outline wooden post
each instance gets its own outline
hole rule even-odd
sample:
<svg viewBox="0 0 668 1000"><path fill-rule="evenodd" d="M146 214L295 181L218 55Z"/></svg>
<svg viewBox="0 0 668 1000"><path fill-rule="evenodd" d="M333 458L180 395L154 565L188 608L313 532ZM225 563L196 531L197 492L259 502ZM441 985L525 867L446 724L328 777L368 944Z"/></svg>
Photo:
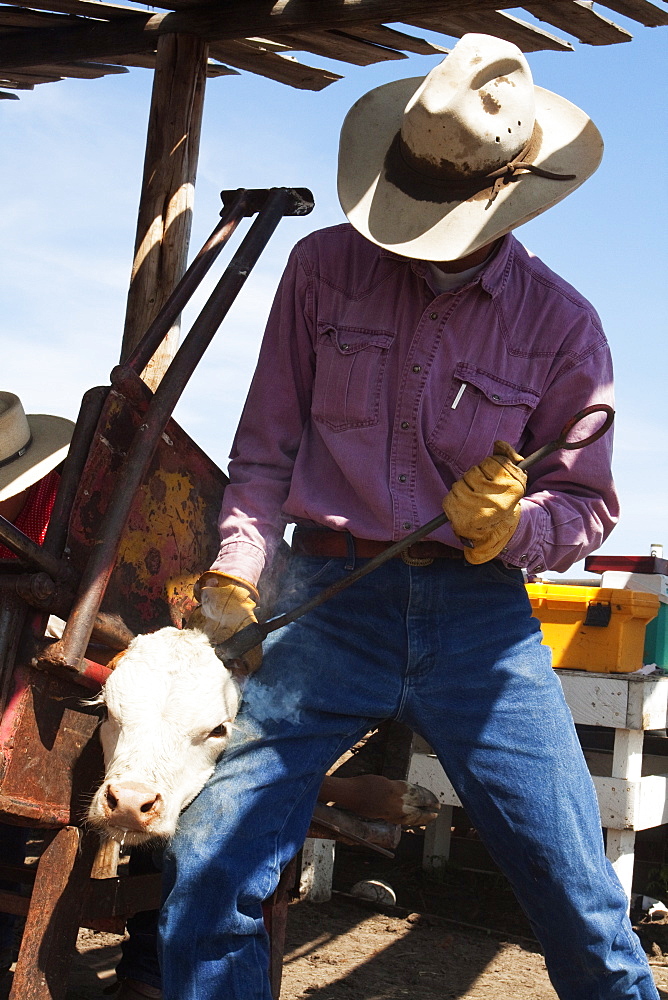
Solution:
<svg viewBox="0 0 668 1000"><path fill-rule="evenodd" d="M40 858L10 995L10 1000L65 1000L67 989L67 975L75 947L85 893L97 840L94 834L84 834L76 827L66 827L59 830Z"/></svg>
<svg viewBox="0 0 668 1000"><path fill-rule="evenodd" d="M121 355L121 362L130 355L186 269L205 88L208 45L203 39L190 35L170 34L159 37L147 137L147 141L134 256ZM143 373L144 380L152 389L156 388L176 350L181 323L177 322Z"/></svg>

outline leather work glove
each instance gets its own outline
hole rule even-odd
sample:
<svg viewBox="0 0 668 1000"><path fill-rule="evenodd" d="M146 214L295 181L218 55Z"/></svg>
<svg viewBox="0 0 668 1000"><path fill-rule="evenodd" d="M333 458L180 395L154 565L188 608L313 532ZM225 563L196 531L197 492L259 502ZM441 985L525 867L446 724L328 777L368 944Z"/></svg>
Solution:
<svg viewBox="0 0 668 1000"><path fill-rule="evenodd" d="M473 548L464 548L464 554L468 562L479 565L496 557L508 543L517 528L521 513L519 503L525 492L527 477L525 472L515 465L523 458L505 441L496 441L493 454L471 469L455 483L443 501L443 510L448 517L457 536L473 541Z"/></svg>
<svg viewBox="0 0 668 1000"><path fill-rule="evenodd" d="M194 586L194 597L200 601L200 606L194 609L188 620L188 627L199 629L206 634L211 644L218 644L226 640L241 629L257 620L254 613L259 596L255 587L243 579L230 576L214 571L210 571L203 574ZM262 660L262 647L258 645L246 653L240 661L246 673L252 674L260 667Z"/></svg>

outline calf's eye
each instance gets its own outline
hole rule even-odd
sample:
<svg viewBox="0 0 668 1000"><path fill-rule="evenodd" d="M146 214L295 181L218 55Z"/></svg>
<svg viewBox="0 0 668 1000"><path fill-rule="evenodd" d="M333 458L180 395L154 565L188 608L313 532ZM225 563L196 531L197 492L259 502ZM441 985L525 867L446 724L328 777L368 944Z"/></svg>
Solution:
<svg viewBox="0 0 668 1000"><path fill-rule="evenodd" d="M223 723L211 730L209 734L208 733L209 738L217 738L226 737L228 734L228 729L227 724Z"/></svg>

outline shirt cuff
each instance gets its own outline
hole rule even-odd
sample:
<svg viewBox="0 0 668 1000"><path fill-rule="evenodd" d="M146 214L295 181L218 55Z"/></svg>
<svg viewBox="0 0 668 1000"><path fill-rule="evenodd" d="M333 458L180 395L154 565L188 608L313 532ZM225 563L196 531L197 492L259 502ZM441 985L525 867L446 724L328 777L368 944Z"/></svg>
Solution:
<svg viewBox="0 0 668 1000"><path fill-rule="evenodd" d="M532 574L543 572L546 568L545 543L550 517L543 508L535 504L520 500L521 513L518 525L509 542L501 551L499 557L507 567L523 569Z"/></svg>
<svg viewBox="0 0 668 1000"><path fill-rule="evenodd" d="M209 570L243 579L256 586L265 563L265 554L263 550L250 542L237 540L223 543L215 560Z"/></svg>

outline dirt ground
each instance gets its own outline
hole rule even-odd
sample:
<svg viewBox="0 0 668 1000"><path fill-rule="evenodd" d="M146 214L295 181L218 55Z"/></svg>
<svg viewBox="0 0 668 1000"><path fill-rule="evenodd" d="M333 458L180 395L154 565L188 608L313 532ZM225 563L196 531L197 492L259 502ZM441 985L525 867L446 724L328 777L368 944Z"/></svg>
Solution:
<svg viewBox="0 0 668 1000"><path fill-rule="evenodd" d="M411 857L390 862L357 849L338 847L333 899L325 903L294 902L290 907L281 1000L401 1000L412 995L425 1000L555 1000L556 995L549 982L541 954L524 917L500 874L463 870L454 866L436 877L424 873ZM72 967L67 1000L109 1000L121 938L114 935L81 931L77 958ZM637 925L649 957L661 999L668 1000L668 922ZM348 890L359 878L381 878L391 883L397 895L397 906L382 908L352 897ZM0 1000L7 1000L9 981L0 987Z"/></svg>
<svg viewBox="0 0 668 1000"><path fill-rule="evenodd" d="M442 919L412 913L402 917L375 912L356 902L334 896L331 902L319 904L301 902L291 905L281 1000L402 1000L411 995L423 1000L555 1000L556 995L550 984L541 955L529 942L512 942L498 936L445 924ZM113 966L118 959L120 937L83 931L80 936L77 959L72 969L67 1000L109 1000L109 988L114 981ZM652 956L653 970L661 999L668 1000L668 956Z"/></svg>

